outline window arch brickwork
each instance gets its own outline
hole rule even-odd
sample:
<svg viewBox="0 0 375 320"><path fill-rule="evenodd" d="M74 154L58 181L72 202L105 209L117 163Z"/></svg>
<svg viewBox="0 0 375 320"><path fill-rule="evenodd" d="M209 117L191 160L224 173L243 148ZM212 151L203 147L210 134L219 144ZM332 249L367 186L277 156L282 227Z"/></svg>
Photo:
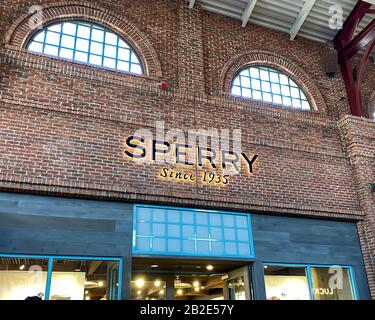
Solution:
<svg viewBox="0 0 375 320"><path fill-rule="evenodd" d="M221 89L225 95L230 95L232 82L237 75L239 71L246 67L263 65L278 69L297 82L308 96L309 100L311 103L311 110L327 113L327 108L325 102L320 92L307 73L298 66L298 65L282 56L270 52L262 51L252 51L247 53L234 56L224 67L220 75L220 82L219 84Z"/></svg>
<svg viewBox="0 0 375 320"><path fill-rule="evenodd" d="M63 2L55 3L42 6L43 12L41 22L41 26L47 25L57 21L62 21L77 20L81 19L86 21L99 24L113 31L123 38L138 54L144 67L144 74L156 78L162 78L162 68L156 52L148 38L130 22L122 16L117 16L112 12L90 3L85 3L73 1L65 1ZM19 17L8 31L5 37L6 45L16 49L24 48L32 35L34 34L35 30L30 30L29 23L30 19L33 19L34 14L26 13Z"/></svg>

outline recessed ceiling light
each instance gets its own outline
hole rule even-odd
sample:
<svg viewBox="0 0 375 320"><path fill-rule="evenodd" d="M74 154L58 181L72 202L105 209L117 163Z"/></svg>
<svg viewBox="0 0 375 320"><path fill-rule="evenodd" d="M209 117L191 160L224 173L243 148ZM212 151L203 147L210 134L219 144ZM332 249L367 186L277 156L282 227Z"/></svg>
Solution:
<svg viewBox="0 0 375 320"><path fill-rule="evenodd" d="M144 280L143 279L139 279L135 281L137 282L135 283L138 288L142 288L144 285Z"/></svg>
<svg viewBox="0 0 375 320"><path fill-rule="evenodd" d="M215 268L211 265L207 265L206 267L208 271L211 271Z"/></svg>
<svg viewBox="0 0 375 320"><path fill-rule="evenodd" d="M199 281L194 281L193 284L194 287L199 287L200 284Z"/></svg>
<svg viewBox="0 0 375 320"><path fill-rule="evenodd" d="M103 287L104 286L104 282L103 281L99 281L98 284L99 287Z"/></svg>
<svg viewBox="0 0 375 320"><path fill-rule="evenodd" d="M200 290L200 288L199 287L195 287L194 290L195 292L199 292Z"/></svg>
<svg viewBox="0 0 375 320"><path fill-rule="evenodd" d="M268 266L264 266L264 269L268 269Z"/></svg>
<svg viewBox="0 0 375 320"><path fill-rule="evenodd" d="M178 295L182 295L183 294L183 290L179 289L178 288L177 293Z"/></svg>
<svg viewBox="0 0 375 320"><path fill-rule="evenodd" d="M19 268L20 271L21 269L21 271L25 269L25 265L21 265Z"/></svg>
<svg viewBox="0 0 375 320"><path fill-rule="evenodd" d="M161 281L160 280L156 280L154 283L155 288L156 287L160 287L161 283Z"/></svg>
<svg viewBox="0 0 375 320"><path fill-rule="evenodd" d="M201 266L196 266L197 269L201 269L203 267Z"/></svg>
<svg viewBox="0 0 375 320"><path fill-rule="evenodd" d="M153 265L151 265L151 268L158 268L160 266L156 264Z"/></svg>

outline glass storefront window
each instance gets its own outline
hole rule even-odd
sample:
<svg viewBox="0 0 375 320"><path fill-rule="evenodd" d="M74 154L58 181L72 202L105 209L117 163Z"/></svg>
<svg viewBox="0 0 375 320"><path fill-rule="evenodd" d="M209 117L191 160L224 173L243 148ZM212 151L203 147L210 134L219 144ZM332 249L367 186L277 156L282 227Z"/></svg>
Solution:
<svg viewBox="0 0 375 320"><path fill-rule="evenodd" d="M266 265L264 268L266 292L267 300L355 300L355 289L352 280L350 267L334 266L313 266L309 265L303 266L284 266Z"/></svg>
<svg viewBox="0 0 375 320"><path fill-rule="evenodd" d="M48 259L37 259L17 257L2 257L0 260L0 300L23 300L28 299L39 300L41 299L44 301L47 281Z"/></svg>
<svg viewBox="0 0 375 320"><path fill-rule="evenodd" d="M264 273L265 271L265 278L266 294L267 300L310 300L310 294L308 281L307 272L305 267L294 267L272 266L265 266Z"/></svg>
<svg viewBox="0 0 375 320"><path fill-rule="evenodd" d="M312 284L313 288L312 288L315 300L354 300L353 288L351 283L350 270L349 268L343 268L334 266L329 268L325 267L311 267Z"/></svg>
<svg viewBox="0 0 375 320"><path fill-rule="evenodd" d="M134 220L133 253L137 254L188 255L249 258L253 256L250 216L245 214L197 210L193 209L185 209L145 206L136 205Z"/></svg>
<svg viewBox="0 0 375 320"><path fill-rule="evenodd" d="M109 285L116 286L110 278L112 274L111 269L118 269L118 262L114 261L80 260L74 260L54 259L50 294L50 300L101 300L114 299L110 295L112 291Z"/></svg>
<svg viewBox="0 0 375 320"><path fill-rule="evenodd" d="M83 258L71 258L48 256L32 256L0 255L0 300L22 300L26 299L39 300L115 300L121 299L121 283L120 274L121 270L120 259L96 258L97 259Z"/></svg>

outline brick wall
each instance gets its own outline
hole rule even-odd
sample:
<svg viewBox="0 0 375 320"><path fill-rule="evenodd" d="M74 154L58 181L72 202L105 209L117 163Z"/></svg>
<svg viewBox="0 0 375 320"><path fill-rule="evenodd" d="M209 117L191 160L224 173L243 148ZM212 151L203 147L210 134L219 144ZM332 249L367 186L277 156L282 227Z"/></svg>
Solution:
<svg viewBox="0 0 375 320"><path fill-rule="evenodd" d="M373 258L375 254L374 241L374 197L365 186L374 181L374 123L348 117L349 109L342 77L328 78L324 71L324 58L329 46L300 38L289 42L288 35L253 25L242 28L238 21L201 10L198 5L191 11L183 0L66 1L54 3L47 1L17 1L3 0L0 4L0 122L1 149L0 158L0 189L5 190L108 199L206 207L221 209L246 210L292 215L318 216L333 219L357 220L371 287L375 295ZM199 183L189 184L161 181L157 176L160 165L135 165L123 156L125 138L140 128L154 128L155 121L164 120L166 129L210 128L241 129L243 148L246 153L256 153L261 157L252 176L243 173L232 178L229 186L216 188ZM32 4L43 4L47 20L79 18L97 22L112 28L129 41L140 54L149 74L139 77L34 55L21 48L27 36L28 7ZM309 112L282 109L274 106L229 96L230 79L243 65L255 62L269 63L284 70L301 82L317 109ZM373 91L375 70L371 65L364 91L364 100ZM170 86L167 92L159 88L160 80L166 80ZM353 155L353 144L361 152L361 156ZM183 169L200 174L201 169Z"/></svg>

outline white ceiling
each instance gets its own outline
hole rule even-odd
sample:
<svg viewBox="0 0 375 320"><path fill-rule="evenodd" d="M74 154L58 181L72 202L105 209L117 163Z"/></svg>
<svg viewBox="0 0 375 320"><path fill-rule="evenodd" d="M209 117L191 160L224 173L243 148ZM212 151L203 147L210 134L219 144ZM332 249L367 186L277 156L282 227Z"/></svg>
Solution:
<svg viewBox="0 0 375 320"><path fill-rule="evenodd" d="M341 5L343 13L344 22L356 4L358 0L188 0L190 8L196 5L201 5L203 9L214 12L240 20L243 26L251 23L287 33L289 33L292 39L298 36L312 40L322 42L329 42L333 40L338 31L329 27L330 14L328 9L333 5ZM356 30L358 34L375 16L367 14ZM375 0L367 0L365 1L371 3L375 6Z"/></svg>

